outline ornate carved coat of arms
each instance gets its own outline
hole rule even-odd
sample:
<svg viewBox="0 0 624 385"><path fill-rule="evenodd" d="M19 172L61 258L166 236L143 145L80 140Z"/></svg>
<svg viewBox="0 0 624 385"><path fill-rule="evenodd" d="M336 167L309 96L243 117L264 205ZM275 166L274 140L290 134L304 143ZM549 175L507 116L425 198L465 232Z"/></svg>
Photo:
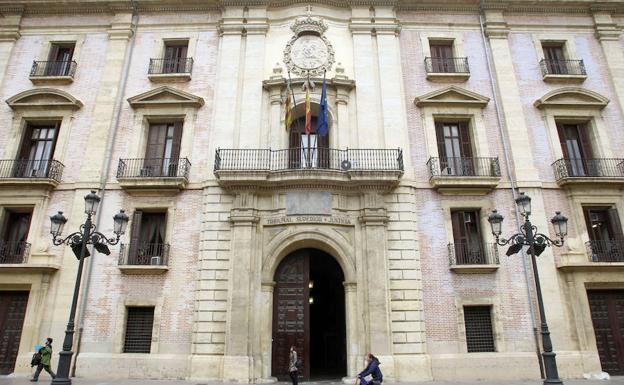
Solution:
<svg viewBox="0 0 624 385"><path fill-rule="evenodd" d="M321 76L326 71L330 70L334 62L334 51L332 45L323 34L328 28L322 19L307 16L296 20L291 27L294 35L288 42L284 51L284 63L289 71L301 77L310 77Z"/></svg>

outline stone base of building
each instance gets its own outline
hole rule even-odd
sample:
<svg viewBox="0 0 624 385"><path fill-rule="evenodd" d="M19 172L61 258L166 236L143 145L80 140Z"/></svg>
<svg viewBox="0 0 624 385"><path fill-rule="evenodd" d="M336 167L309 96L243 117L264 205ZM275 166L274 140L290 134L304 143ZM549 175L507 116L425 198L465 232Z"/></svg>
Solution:
<svg viewBox="0 0 624 385"><path fill-rule="evenodd" d="M522 352L516 353L481 353L447 354L431 355L431 368L434 380L517 380L534 379L540 377L540 371L536 353Z"/></svg>
<svg viewBox="0 0 624 385"><path fill-rule="evenodd" d="M189 355L177 354L134 354L88 353L80 353L77 360L76 372L76 376L90 378L112 378L110 379L125 378L156 379L187 379L190 365Z"/></svg>

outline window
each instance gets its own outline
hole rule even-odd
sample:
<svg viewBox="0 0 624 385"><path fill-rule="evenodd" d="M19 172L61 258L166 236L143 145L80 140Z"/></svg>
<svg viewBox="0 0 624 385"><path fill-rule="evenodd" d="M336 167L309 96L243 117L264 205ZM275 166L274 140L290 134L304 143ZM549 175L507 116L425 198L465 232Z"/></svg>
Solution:
<svg viewBox="0 0 624 385"><path fill-rule="evenodd" d="M50 160L52 159L60 125L60 121L51 123L28 123L25 132L19 154L19 160L16 164L14 172L14 177L46 177L50 166Z"/></svg>
<svg viewBox="0 0 624 385"><path fill-rule="evenodd" d="M475 169L472 157L472 146L467 122L436 122L436 135L442 175L475 176Z"/></svg>
<svg viewBox="0 0 624 385"><path fill-rule="evenodd" d="M0 243L0 263L23 263L28 247L27 241L32 214L32 208L24 208L20 209L17 208L13 209L6 209L4 219L2 230L2 239Z"/></svg>
<svg viewBox="0 0 624 385"><path fill-rule="evenodd" d="M187 64L188 41L169 41L165 43L165 53L164 58L163 73L183 73L188 72L186 62Z"/></svg>
<svg viewBox="0 0 624 385"><path fill-rule="evenodd" d="M432 72L437 73L452 73L456 72L453 51L453 40L447 40L445 41L430 41L431 63Z"/></svg>
<svg viewBox="0 0 624 385"><path fill-rule="evenodd" d="M124 353L150 353L151 347L152 334L154 319L154 307L127 307L127 317L124 344Z"/></svg>
<svg viewBox="0 0 624 385"><path fill-rule="evenodd" d="M183 121L170 123L158 123L150 124L149 129L144 166L139 175L145 177L156 176L177 176L178 171Z"/></svg>
<svg viewBox="0 0 624 385"><path fill-rule="evenodd" d="M131 239L129 249L128 264L133 265L163 265L166 261L168 246L165 242L166 220L166 212L152 212L140 210L136 210L133 215L131 233Z"/></svg>
<svg viewBox="0 0 624 385"><path fill-rule="evenodd" d="M590 242L589 243L592 261L597 262L605 262L624 261L624 236L617 209L609 207L602 207L584 207L583 210Z"/></svg>
<svg viewBox="0 0 624 385"><path fill-rule="evenodd" d="M468 353L475 352L495 352L495 348L493 334L491 316L491 306L464 306L464 318L466 335L467 349Z"/></svg>
<svg viewBox="0 0 624 385"><path fill-rule="evenodd" d="M329 135L321 136L316 134L317 124L317 117L312 115L311 122L312 129L309 135L305 133L305 116L293 120L289 138L289 158L290 168L325 168L329 167Z"/></svg>
<svg viewBox="0 0 624 385"><path fill-rule="evenodd" d="M566 58L564 52L564 43L560 42L549 42L547 43L542 43L542 46L545 58L545 62L546 68L549 74L568 74L568 68Z"/></svg>
<svg viewBox="0 0 624 385"><path fill-rule="evenodd" d="M564 158L566 161L566 167L569 175L578 177L592 175L596 175L598 170L595 170L597 164L591 161L593 155L588 133L588 128L586 124L562 123L557 121L557 129Z"/></svg>
<svg viewBox="0 0 624 385"><path fill-rule="evenodd" d="M455 252L455 263L459 265L472 264L486 264L487 260L484 252L481 235L479 220L480 216L478 210L459 210L451 212L451 215L454 243L453 247Z"/></svg>
<svg viewBox="0 0 624 385"><path fill-rule="evenodd" d="M71 64L75 47L75 43L52 43L51 46L47 64L44 72L46 76L68 76L70 73Z"/></svg>

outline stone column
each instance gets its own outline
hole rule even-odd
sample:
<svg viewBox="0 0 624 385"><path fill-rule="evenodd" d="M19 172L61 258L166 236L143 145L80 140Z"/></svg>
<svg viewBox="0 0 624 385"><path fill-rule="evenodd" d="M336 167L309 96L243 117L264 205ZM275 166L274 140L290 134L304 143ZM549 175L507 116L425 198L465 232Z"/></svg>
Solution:
<svg viewBox="0 0 624 385"><path fill-rule="evenodd" d="M284 119L285 111L282 107L286 103L286 98L290 98L292 107L292 96L286 93L281 93L285 82L282 74L282 70L278 62L273 69L273 74L268 81L264 81L264 87L269 93L269 100L270 104L268 133L260 140L262 141L258 148L265 147L273 149L279 149L283 148L284 132L285 132Z"/></svg>
<svg viewBox="0 0 624 385"><path fill-rule="evenodd" d="M259 351L261 355L261 382L267 382L274 379L271 377L272 363L272 347L273 301L275 282L263 282L261 285L261 293L262 297L259 312L262 317L260 321L261 325L258 329L260 332L260 347Z"/></svg>
<svg viewBox="0 0 624 385"><path fill-rule="evenodd" d="M12 52L16 42L21 36L19 31L22 14L21 9L15 9L12 7L6 7L8 9L0 8L0 13L3 17L0 18L0 85L2 85L9 60L12 56Z"/></svg>
<svg viewBox="0 0 624 385"><path fill-rule="evenodd" d="M336 90L336 97L335 101L336 105L336 121L333 122L333 126L330 132L330 146L334 148L343 149L349 147L354 147L357 142L356 136L356 130L351 130L349 116L349 104L350 92L353 86L353 81L349 79L344 73L344 69L339 63L336 67L336 74L333 80Z"/></svg>
<svg viewBox="0 0 624 385"><path fill-rule="evenodd" d="M81 182L98 183L100 179L100 175L107 148L108 137L112 133L114 113L119 93L124 91L120 89L129 41L133 32L132 12L124 10L115 14L108 32L109 39L106 51L105 65L99 85L92 115L92 121L84 159L81 165Z"/></svg>
<svg viewBox="0 0 624 385"><path fill-rule="evenodd" d="M487 10L486 15L485 27L491 50L491 56L493 60L494 74L497 80L500 103L498 107L502 109L515 172L515 177L521 186L524 182L539 182L538 174L535 165L531 149L533 146L530 140L532 136L526 124L522 108L523 104L520 95L517 80L515 76L514 65L508 38L509 29L508 29L501 10Z"/></svg>
<svg viewBox="0 0 624 385"><path fill-rule="evenodd" d="M354 378L357 374L361 367L361 359L366 353L362 351L362 347L359 342L361 338L360 331L358 327L358 313L359 315L357 304L357 282L344 282L345 298L346 327L347 337L347 377Z"/></svg>
<svg viewBox="0 0 624 385"><path fill-rule="evenodd" d="M592 7L597 39L600 41L607 64L614 86L614 90L617 96L620 107L624 110L624 53L620 40L621 32L615 21L613 21L610 9L603 9L598 5Z"/></svg>
<svg viewBox="0 0 624 385"><path fill-rule="evenodd" d="M388 283L389 279L386 252L387 248L386 239L386 226L388 219L386 211L382 206L382 197L376 193L367 193L364 197L364 207L359 218L363 232L363 264L360 268L365 269L364 279L365 285L365 332L368 342L367 350L379 356L388 365L384 365L389 378L394 376L393 369L392 344L390 322L390 311Z"/></svg>
<svg viewBox="0 0 624 385"><path fill-rule="evenodd" d="M247 382L253 378L253 370L254 364L252 355L253 333L254 326L252 293L254 286L252 276L254 272L253 263L256 259L253 254L257 249L255 242L256 238L256 227L258 220L254 206L255 195L247 193L239 193L236 198L235 208L231 210L230 219L232 227L230 279L230 294L228 304L225 349L225 354L223 364L223 379Z"/></svg>

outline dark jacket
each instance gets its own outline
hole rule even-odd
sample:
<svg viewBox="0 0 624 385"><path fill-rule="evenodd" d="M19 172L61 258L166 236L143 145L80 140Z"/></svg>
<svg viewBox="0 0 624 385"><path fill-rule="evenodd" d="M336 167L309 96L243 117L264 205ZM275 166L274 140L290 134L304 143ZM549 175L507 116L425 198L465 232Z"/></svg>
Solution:
<svg viewBox="0 0 624 385"><path fill-rule="evenodd" d="M373 381L383 382L383 376L381 371L379 368L380 363L377 359L372 359L368 364L364 371L360 372L358 376L359 377L365 377L369 375L372 375Z"/></svg>

